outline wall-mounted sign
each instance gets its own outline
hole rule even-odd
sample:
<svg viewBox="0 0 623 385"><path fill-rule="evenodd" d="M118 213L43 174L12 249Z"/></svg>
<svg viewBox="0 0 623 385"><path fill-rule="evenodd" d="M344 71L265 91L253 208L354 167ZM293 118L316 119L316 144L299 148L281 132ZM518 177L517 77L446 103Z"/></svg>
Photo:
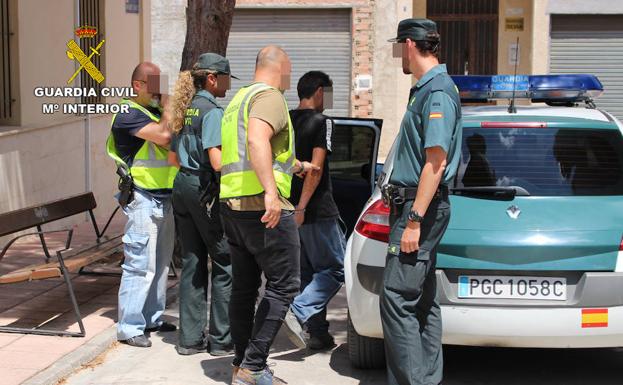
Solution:
<svg viewBox="0 0 623 385"><path fill-rule="evenodd" d="M508 62L510 66L519 65L520 63L520 47L519 45L515 43L511 43L508 47Z"/></svg>
<svg viewBox="0 0 623 385"><path fill-rule="evenodd" d="M507 8L505 12L506 16L512 17L512 16L516 17L521 16L523 16L524 10L523 8Z"/></svg>
<svg viewBox="0 0 623 385"><path fill-rule="evenodd" d="M522 17L509 17L505 18L505 31L515 31L515 32L524 30L524 18Z"/></svg>
<svg viewBox="0 0 623 385"><path fill-rule="evenodd" d="M126 0L125 3L126 13L139 13L139 0Z"/></svg>

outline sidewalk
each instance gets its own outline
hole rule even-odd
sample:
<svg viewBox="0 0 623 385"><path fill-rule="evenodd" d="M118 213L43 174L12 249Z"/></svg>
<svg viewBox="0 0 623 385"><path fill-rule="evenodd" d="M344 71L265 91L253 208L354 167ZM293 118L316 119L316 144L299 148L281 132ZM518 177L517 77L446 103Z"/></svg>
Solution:
<svg viewBox="0 0 623 385"><path fill-rule="evenodd" d="M125 345L115 345L102 357L65 379L64 385L106 385L119 384L182 385L225 385L230 383L232 356L220 357L213 357L206 353L189 356L181 356L177 354L174 347L177 342L177 333L152 333L151 338L153 345L150 349L135 348ZM346 323L347 315L345 290L341 290L330 304L328 315L331 325L331 331L335 336L338 347L328 352L317 352L306 350L297 350L288 339L282 328L272 348L269 363L277 376L282 378L292 385L379 385L386 384L386 375L384 370L372 370L368 371L353 369L348 360L346 340ZM178 303L169 306L165 314L168 320L177 323L179 318Z"/></svg>
<svg viewBox="0 0 623 385"><path fill-rule="evenodd" d="M117 293L119 281L119 276L74 275L72 281L86 330L86 337L81 338L0 333L0 377L3 385L19 384L55 363L62 362L63 358L115 324L117 315ZM52 320L46 327L72 331L78 331L78 325L72 310L65 283L62 278L2 285L0 287L0 324L18 327L34 327L48 320ZM0 274L25 266L45 261L38 237L34 236L20 240L0 263ZM85 222L75 227L72 247L79 248L93 243L95 239L90 222ZM65 234L46 235L46 240L51 251L63 248ZM118 214L106 234L112 235L122 233L126 218ZM114 260L106 265L90 265L91 270L94 266L119 272L118 259L110 258ZM110 343L115 338L111 333Z"/></svg>

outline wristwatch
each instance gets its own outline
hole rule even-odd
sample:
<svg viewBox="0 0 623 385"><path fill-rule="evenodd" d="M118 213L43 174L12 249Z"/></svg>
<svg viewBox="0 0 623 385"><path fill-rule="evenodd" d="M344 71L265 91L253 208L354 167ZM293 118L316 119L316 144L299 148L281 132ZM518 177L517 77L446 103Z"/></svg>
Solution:
<svg viewBox="0 0 623 385"><path fill-rule="evenodd" d="M424 219L424 217L419 215L420 214L416 211L411 210L408 215L407 219L412 222L421 223Z"/></svg>

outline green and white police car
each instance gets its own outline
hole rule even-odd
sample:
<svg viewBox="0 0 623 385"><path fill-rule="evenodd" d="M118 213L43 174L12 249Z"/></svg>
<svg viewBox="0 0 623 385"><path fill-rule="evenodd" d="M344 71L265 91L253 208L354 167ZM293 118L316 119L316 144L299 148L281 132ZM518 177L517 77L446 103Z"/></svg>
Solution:
<svg viewBox="0 0 623 385"><path fill-rule="evenodd" d="M464 101L490 101L514 96L545 104L512 107L492 104L463 107L463 137L461 162L457 176L450 187L452 208L451 222L438 250L437 271L438 297L442 307L444 343L462 345L553 348L623 347L623 125L609 113L596 107L593 100L603 89L598 79L589 75L550 75L546 76L498 76L454 77ZM370 199L364 208L348 241L345 264L349 317L348 339L350 359L355 366L364 368L381 367L384 362L379 303L389 233L388 210L382 203L379 186L386 183L392 170L392 156L390 152Z"/></svg>

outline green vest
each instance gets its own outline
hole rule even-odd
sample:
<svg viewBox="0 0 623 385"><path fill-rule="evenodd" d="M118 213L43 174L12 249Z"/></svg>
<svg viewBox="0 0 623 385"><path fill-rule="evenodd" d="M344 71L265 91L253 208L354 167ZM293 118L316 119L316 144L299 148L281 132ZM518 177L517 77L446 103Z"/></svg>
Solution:
<svg viewBox="0 0 623 385"><path fill-rule="evenodd" d="M240 89L225 110L222 122L222 162L220 199L258 195L264 191L263 187L251 165L249 157L247 143L249 103L253 96L272 87L262 83L256 83ZM290 195L292 176L292 169L295 163L294 140L294 134L292 124L288 115L288 148L284 149L273 148L273 154L280 154L273 158L273 173L280 195L288 199ZM288 112L287 103L284 99L284 109Z"/></svg>
<svg viewBox="0 0 623 385"><path fill-rule="evenodd" d="M132 164L128 166L117 153L116 147L113 135L111 130L107 140L107 154L120 166L126 168L132 177L134 185L145 190L151 190L172 189L174 180L177 173L177 168L168 164L168 154L169 150L149 141L145 140L143 144L135 156ZM145 114L157 123L160 119L142 106L131 100L127 99L123 99L120 104L127 104L132 108L139 110ZM114 122L117 114L112 117L111 126Z"/></svg>

